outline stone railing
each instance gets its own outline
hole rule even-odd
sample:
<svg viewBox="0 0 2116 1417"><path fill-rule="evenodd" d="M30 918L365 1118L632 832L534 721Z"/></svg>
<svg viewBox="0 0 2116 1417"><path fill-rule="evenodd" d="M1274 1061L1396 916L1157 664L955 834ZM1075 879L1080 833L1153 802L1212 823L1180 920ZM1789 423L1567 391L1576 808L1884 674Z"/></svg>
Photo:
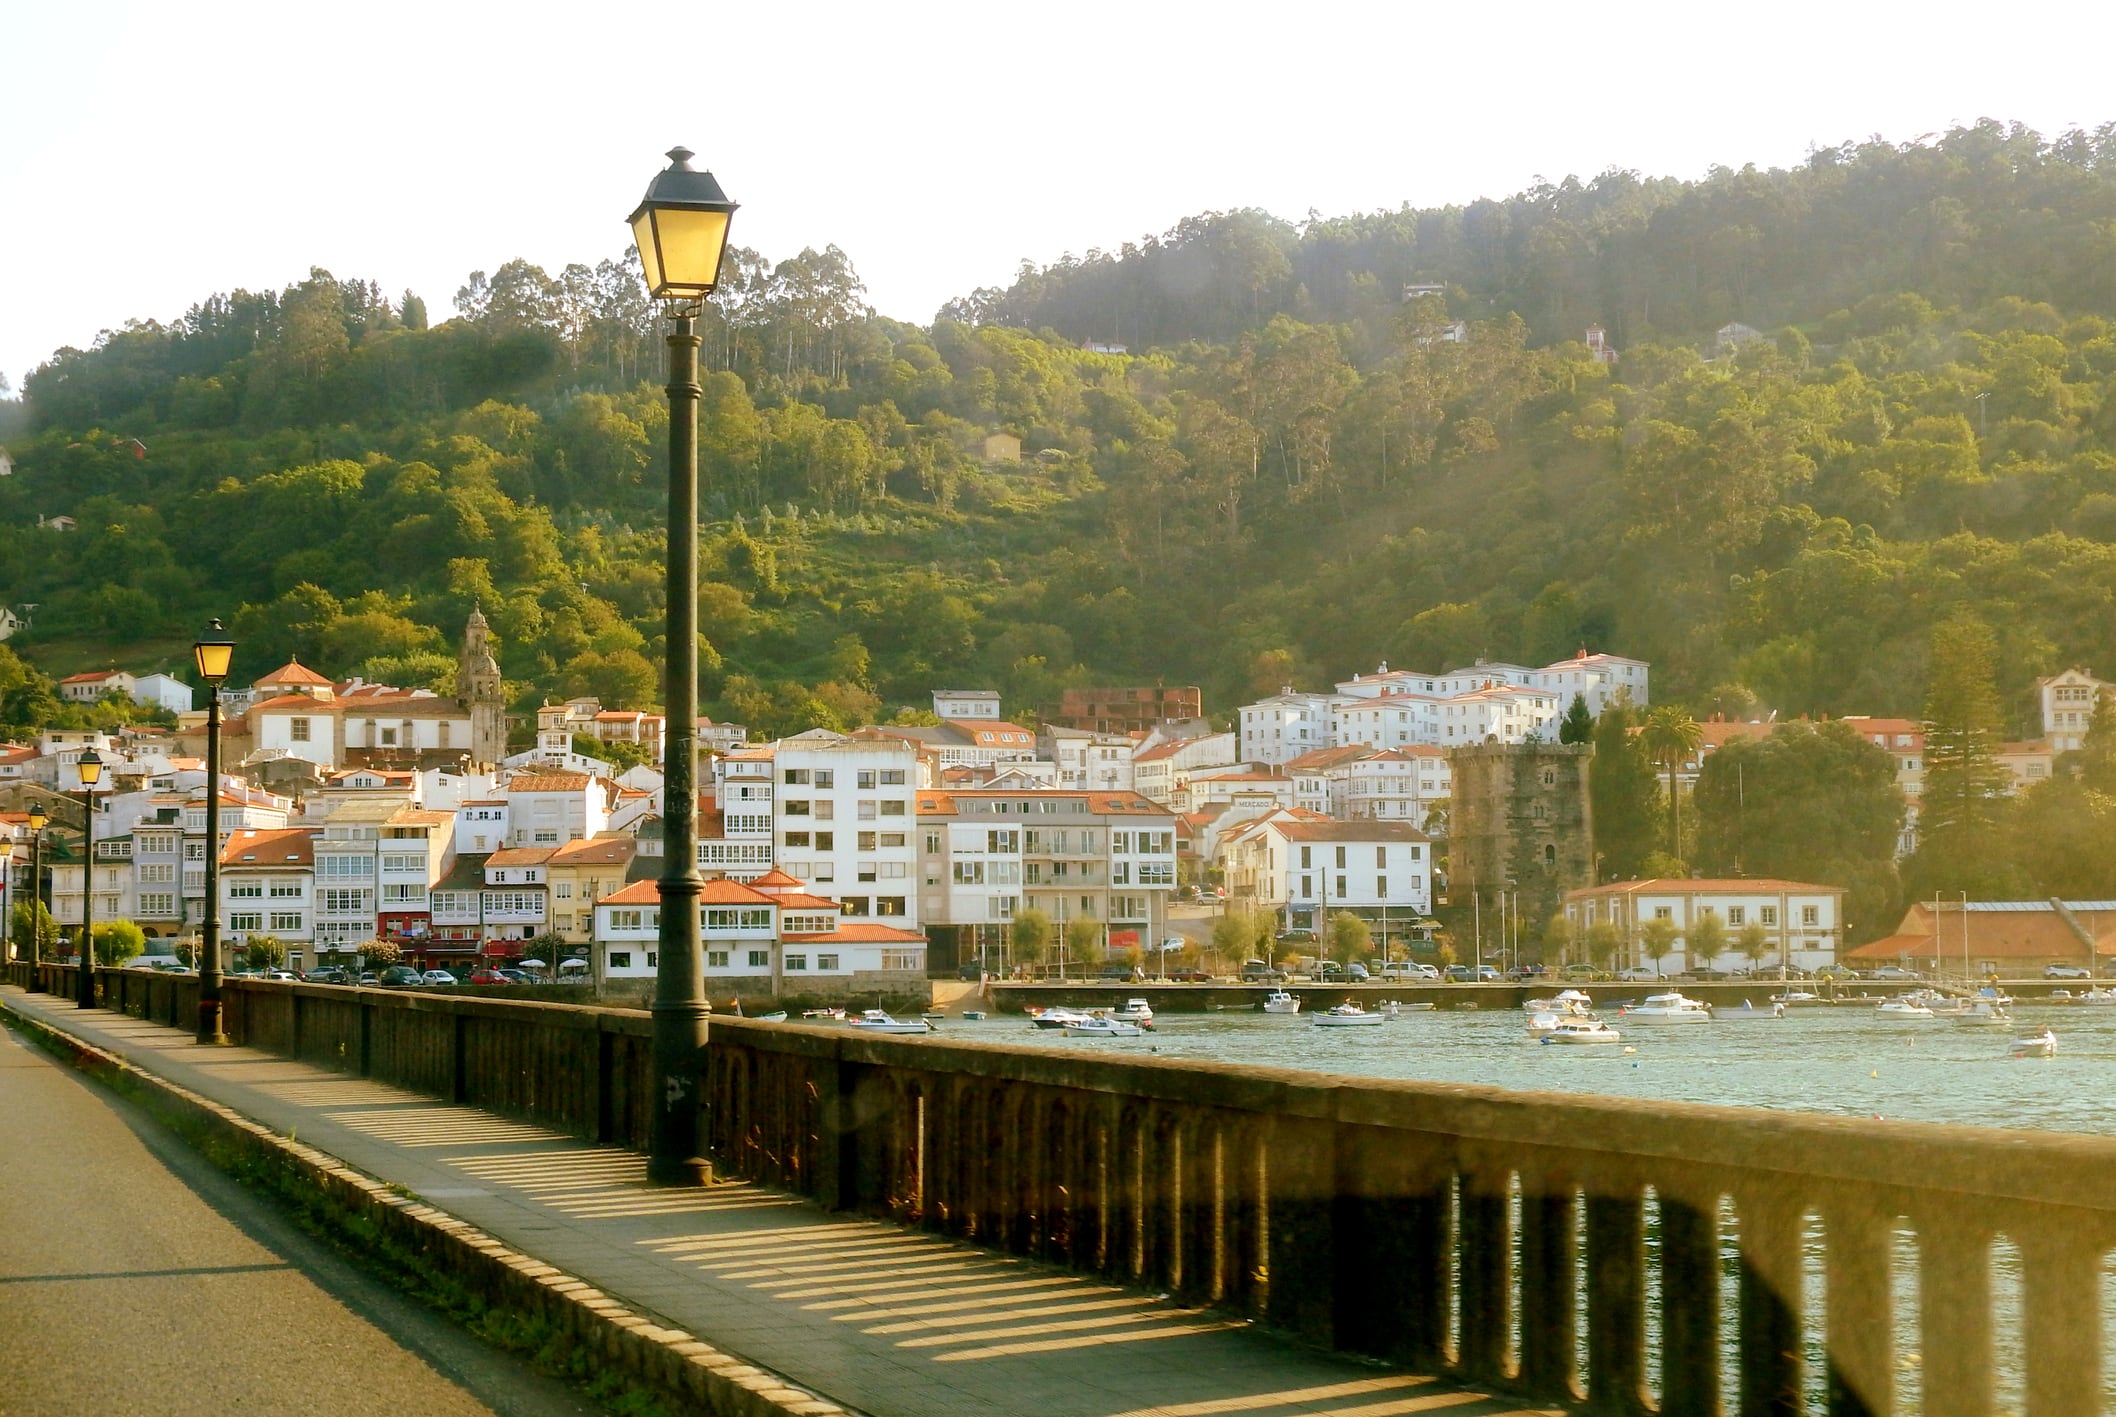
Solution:
<svg viewBox="0 0 2116 1417"><path fill-rule="evenodd" d="M1335 1076L928 1038L892 1038L715 1017L706 1103L719 1168L857 1211L1250 1315L1319 1344L1599 1413L1894 1413L1899 1331L1915 1335L1919 1410L1931 1417L1993 1413L2000 1379L2017 1380L2033 1417L2103 1411L2103 1258L2116 1242L2116 1140ZM230 1031L238 1040L615 1143L640 1146L647 1131L648 1016L637 1012L249 982L229 986ZM196 981L109 971L110 1004L182 1024ZM2018 1311L1996 1313L1997 1246L2017 1257ZM2007 1375L2000 1328L2020 1333L2019 1372ZM48 969L64 994L74 971Z"/></svg>

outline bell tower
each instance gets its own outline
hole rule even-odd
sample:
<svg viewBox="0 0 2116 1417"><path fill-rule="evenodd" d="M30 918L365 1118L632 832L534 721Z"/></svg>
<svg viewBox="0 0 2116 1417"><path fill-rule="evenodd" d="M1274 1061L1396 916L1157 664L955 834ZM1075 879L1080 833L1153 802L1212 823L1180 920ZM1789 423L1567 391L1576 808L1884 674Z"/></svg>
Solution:
<svg viewBox="0 0 2116 1417"><path fill-rule="evenodd" d="M479 607L475 607L467 622L457 681L457 695L469 711L471 722L471 758L473 765L490 767L499 763L505 752L505 713L500 671L491 649L489 626Z"/></svg>

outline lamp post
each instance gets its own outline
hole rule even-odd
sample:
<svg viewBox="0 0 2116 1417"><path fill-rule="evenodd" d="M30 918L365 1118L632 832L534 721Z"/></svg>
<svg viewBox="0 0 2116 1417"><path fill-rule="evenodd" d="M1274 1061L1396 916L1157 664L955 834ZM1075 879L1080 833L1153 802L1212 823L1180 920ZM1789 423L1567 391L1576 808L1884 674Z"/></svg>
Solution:
<svg viewBox="0 0 2116 1417"><path fill-rule="evenodd" d="M196 1038L202 1044L226 1043L223 1022L219 884L219 808L221 761L221 686L229 673L234 645L217 618L194 645L195 666L208 694L206 750L207 791L205 817L204 913L202 918L198 965L200 982Z"/></svg>
<svg viewBox="0 0 2116 1417"><path fill-rule="evenodd" d="M82 925L77 960L77 1006L84 1009L96 1007L97 998L92 932L93 928L93 886L94 844L93 795L100 778L103 765L99 754L90 746L77 762L84 809L84 867Z"/></svg>
<svg viewBox="0 0 2116 1417"><path fill-rule="evenodd" d="M735 203L729 201L712 174L690 168L691 151L678 146L667 153L672 165L656 176L630 219L650 299L668 302L669 502L667 537L664 708L667 721L663 791L664 863L658 885L660 902L656 983L652 1012L654 1117L647 1176L656 1184L702 1184L711 1178L700 1129L701 1086L710 1009L704 990L696 832L697 638L698 565L696 421L701 395L695 318L717 285Z"/></svg>
<svg viewBox="0 0 2116 1417"><path fill-rule="evenodd" d="M43 833L49 819L41 806L33 804L26 813L31 834L29 935L28 948L29 979L27 992L40 992L42 988L40 972L41 956L41 927L44 917L42 875L42 849Z"/></svg>

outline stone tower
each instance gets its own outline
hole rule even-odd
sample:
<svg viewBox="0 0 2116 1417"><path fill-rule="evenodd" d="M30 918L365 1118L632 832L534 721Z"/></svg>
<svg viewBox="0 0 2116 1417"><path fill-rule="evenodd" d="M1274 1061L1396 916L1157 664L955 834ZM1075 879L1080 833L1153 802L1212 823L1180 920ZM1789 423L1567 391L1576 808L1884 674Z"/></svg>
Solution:
<svg viewBox="0 0 2116 1417"><path fill-rule="evenodd" d="M1448 882L1451 901L1462 906L1478 895L1487 914L1500 891L1518 891L1517 904L1536 932L1557 908L1565 892L1594 884L1594 846L1588 784L1593 745L1549 743L1485 744L1456 748L1448 754L1452 772Z"/></svg>
<svg viewBox="0 0 2116 1417"><path fill-rule="evenodd" d="M500 671L491 649L488 623L479 608L474 608L467 622L457 681L457 694L469 712L471 721L470 759L473 765L488 767L498 764L505 754L505 713Z"/></svg>

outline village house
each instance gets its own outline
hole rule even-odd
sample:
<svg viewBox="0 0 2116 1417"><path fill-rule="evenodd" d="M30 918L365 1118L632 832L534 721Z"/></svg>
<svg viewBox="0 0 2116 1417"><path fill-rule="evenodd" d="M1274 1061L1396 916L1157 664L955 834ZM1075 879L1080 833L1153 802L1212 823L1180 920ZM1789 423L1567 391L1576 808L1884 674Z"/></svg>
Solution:
<svg viewBox="0 0 2116 1417"><path fill-rule="evenodd" d="M2116 900L1969 902L1944 899L1912 903L1892 934L1846 952L1843 961L1861 970L1891 965L1973 983L1989 977L2028 978L2052 967L2078 967L2100 978L2116 959Z"/></svg>
<svg viewBox="0 0 2116 1417"><path fill-rule="evenodd" d="M1622 942L1612 963L1617 968L1641 968L1672 976L1709 963L1726 968L1749 967L1737 939L1746 926L1760 926L1766 933L1766 952L1756 963L1774 968L1782 963L1807 972L1838 961L1844 891L1834 886L1761 878L1757 879L1659 879L1618 882L1567 892L1562 903L1566 921L1575 938L1581 940L1598 924L1614 925ZM1709 962L1698 958L1690 943L1692 926L1705 915L1716 915L1724 931L1724 956ZM1651 920L1667 921L1674 931L1667 949L1655 956L1647 946L1643 928Z"/></svg>

